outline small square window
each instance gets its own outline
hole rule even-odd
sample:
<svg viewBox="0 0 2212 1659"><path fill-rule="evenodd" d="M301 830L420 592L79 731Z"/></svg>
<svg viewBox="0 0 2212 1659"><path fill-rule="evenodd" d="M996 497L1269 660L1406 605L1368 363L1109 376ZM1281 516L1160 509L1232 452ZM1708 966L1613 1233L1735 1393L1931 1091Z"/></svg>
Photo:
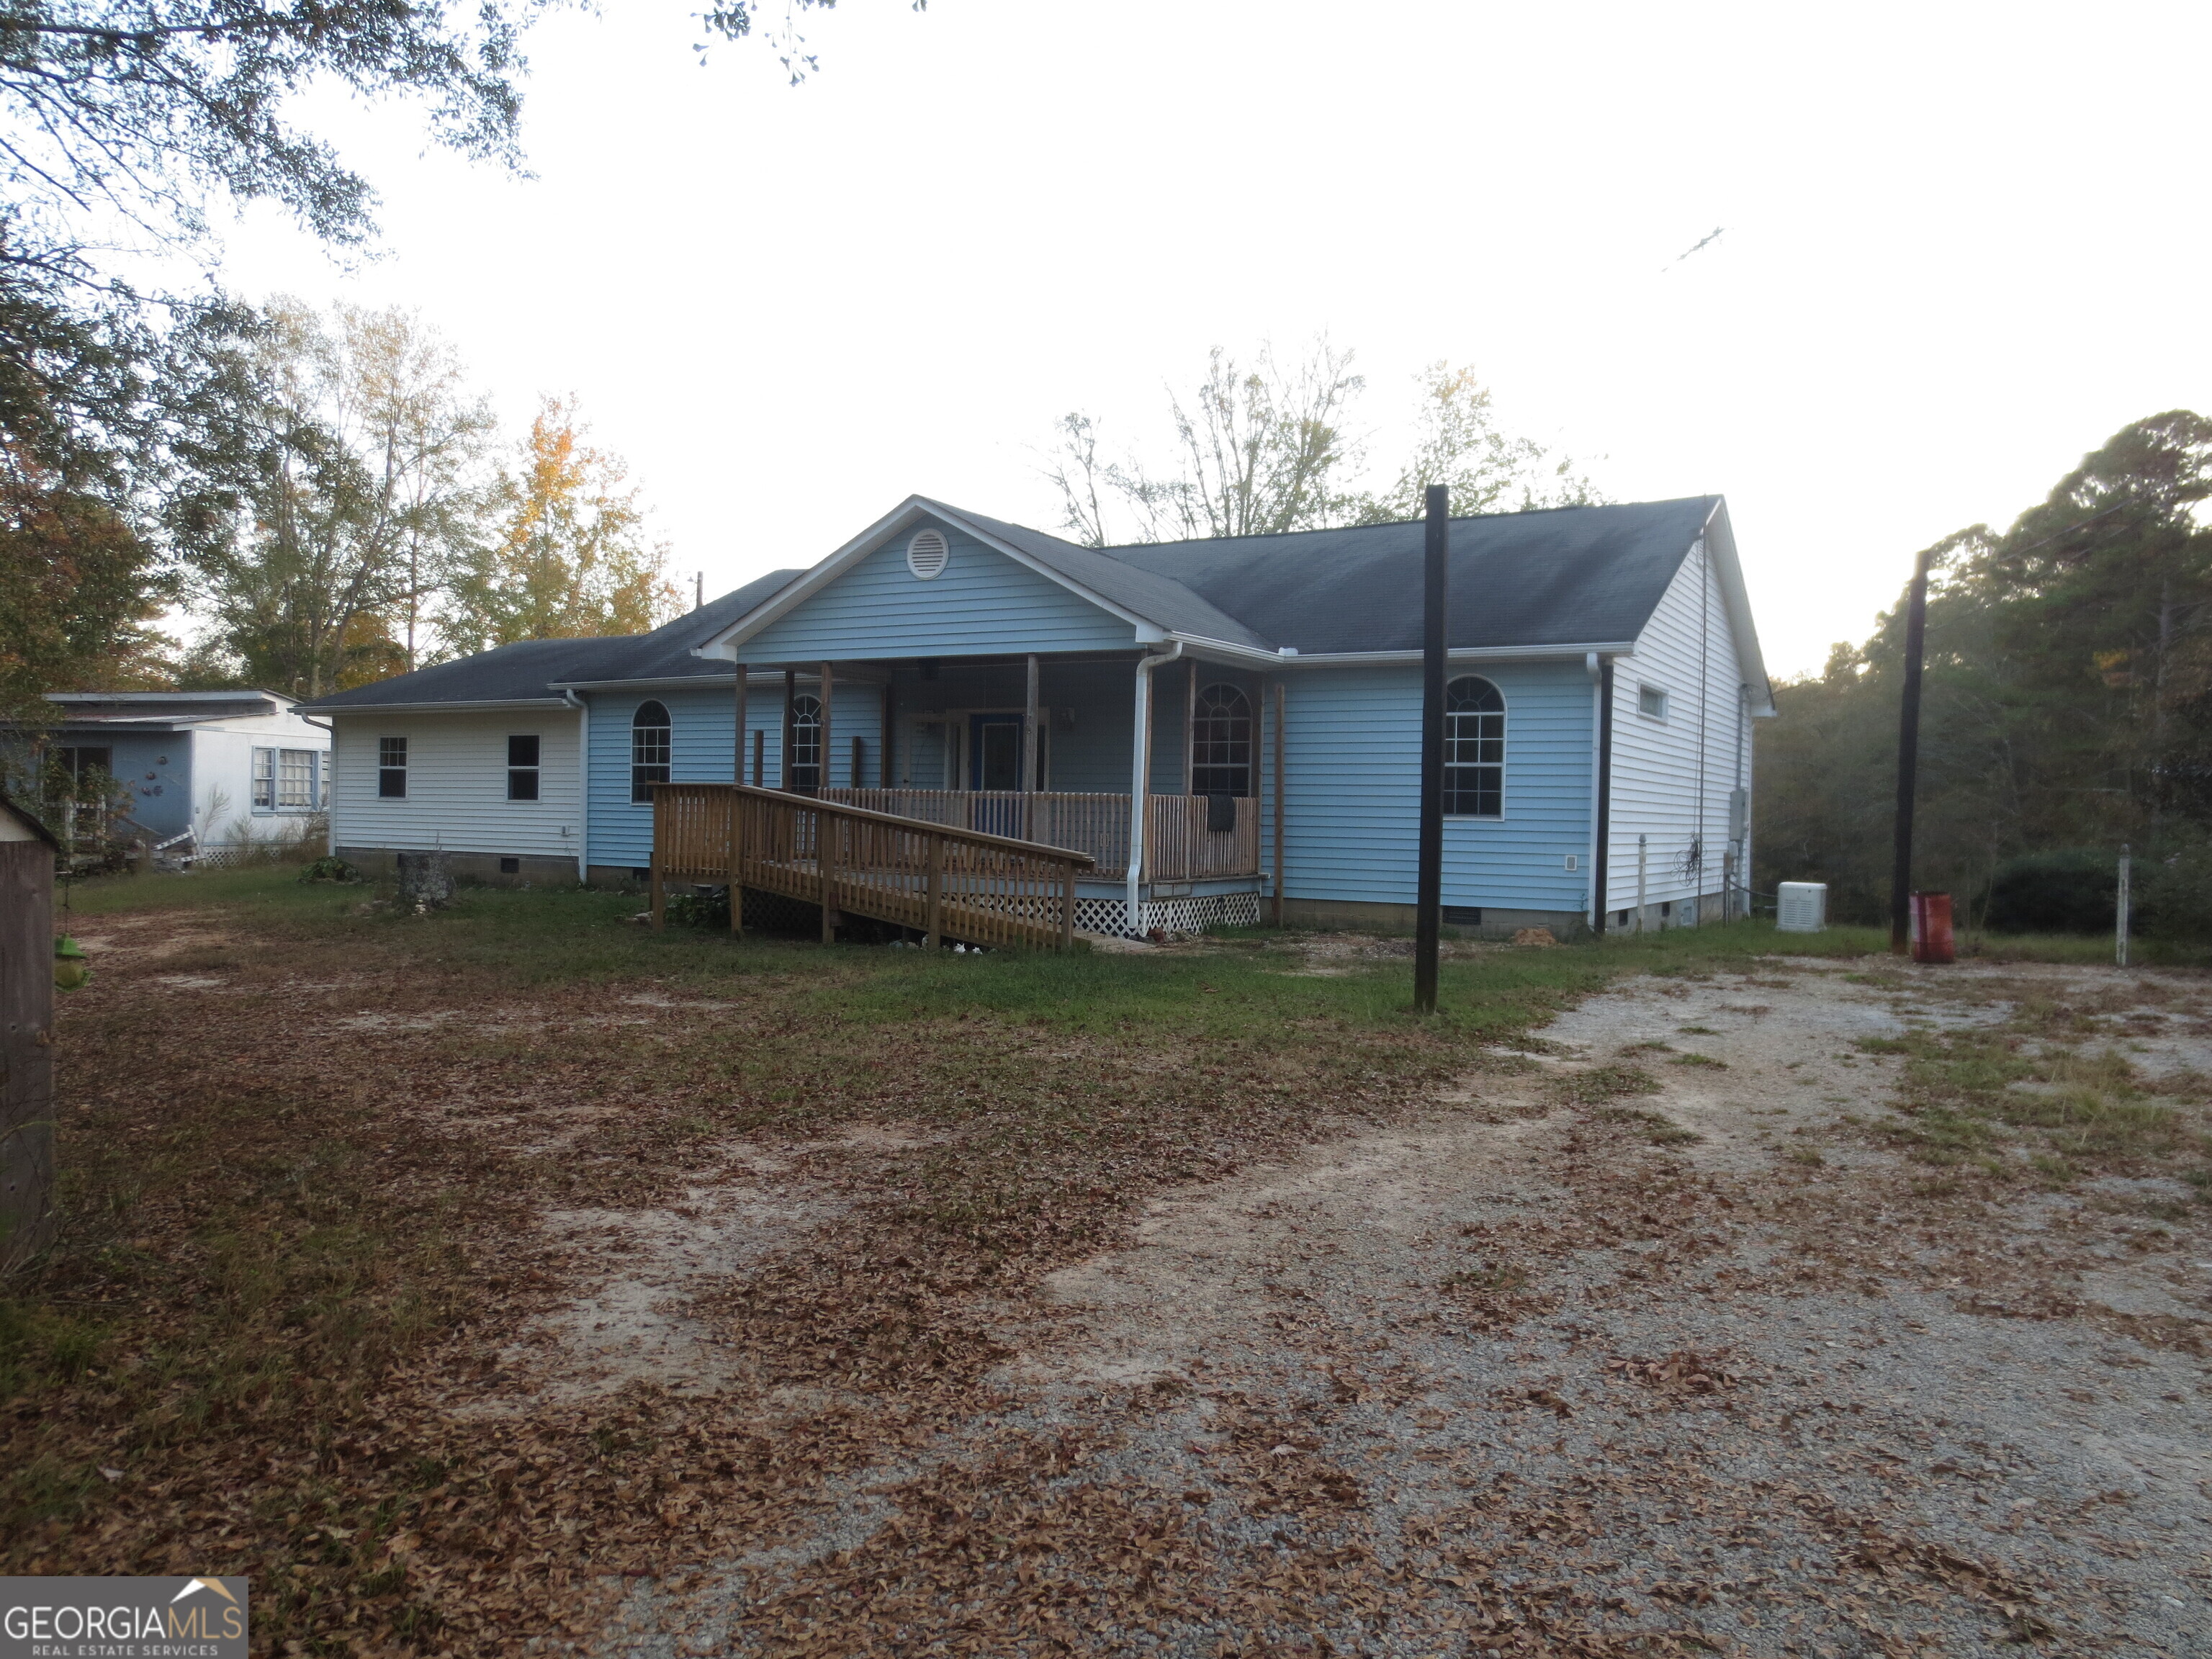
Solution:
<svg viewBox="0 0 2212 1659"><path fill-rule="evenodd" d="M499 870L501 874L520 874L520 858L513 856L504 856L499 859Z"/></svg>
<svg viewBox="0 0 2212 1659"><path fill-rule="evenodd" d="M408 740L404 737L384 737L379 738L379 772L378 793L380 799L404 799L407 794L407 756Z"/></svg>
<svg viewBox="0 0 2212 1659"><path fill-rule="evenodd" d="M1638 687L1638 713L1653 720L1665 720L1668 712L1668 694L1660 688L1646 684Z"/></svg>
<svg viewBox="0 0 2212 1659"><path fill-rule="evenodd" d="M514 801L537 801L539 798L539 775L540 740L537 735L513 735L507 738L507 799Z"/></svg>

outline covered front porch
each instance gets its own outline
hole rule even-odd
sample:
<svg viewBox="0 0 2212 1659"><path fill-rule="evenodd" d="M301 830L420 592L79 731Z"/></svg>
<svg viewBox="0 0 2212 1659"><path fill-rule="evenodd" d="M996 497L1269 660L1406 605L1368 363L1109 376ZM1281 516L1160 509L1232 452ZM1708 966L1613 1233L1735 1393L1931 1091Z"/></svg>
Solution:
<svg viewBox="0 0 2212 1659"><path fill-rule="evenodd" d="M915 821L1088 854L1076 886L1077 925L1085 930L1129 934L1261 921L1273 893L1271 849L1279 847L1280 749L1273 684L1249 672L1170 650L955 658L871 659L740 665L738 726L751 735L733 780Z"/></svg>

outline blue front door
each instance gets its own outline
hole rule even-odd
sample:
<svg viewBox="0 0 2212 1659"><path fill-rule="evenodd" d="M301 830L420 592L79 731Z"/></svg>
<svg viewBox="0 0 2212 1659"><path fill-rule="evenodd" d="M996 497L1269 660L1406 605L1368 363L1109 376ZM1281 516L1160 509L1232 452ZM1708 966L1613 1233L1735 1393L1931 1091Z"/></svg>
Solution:
<svg viewBox="0 0 2212 1659"><path fill-rule="evenodd" d="M1021 790L1022 715L1005 714L978 714L970 715L969 781L971 791L1008 792ZM978 800L971 803L970 827L990 833L1013 836L1021 834L1021 811L1019 803Z"/></svg>

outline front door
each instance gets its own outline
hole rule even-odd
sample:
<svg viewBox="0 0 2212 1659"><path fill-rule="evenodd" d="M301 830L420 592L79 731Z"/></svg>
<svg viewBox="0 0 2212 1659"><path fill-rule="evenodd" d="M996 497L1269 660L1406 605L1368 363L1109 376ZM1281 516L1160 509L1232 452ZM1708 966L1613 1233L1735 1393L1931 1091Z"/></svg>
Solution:
<svg viewBox="0 0 2212 1659"><path fill-rule="evenodd" d="M980 792L1010 792L1021 790L1022 715L1015 714L971 714L969 738L969 788ZM970 827L985 832L1014 836L1020 835L1022 814L1018 802L978 801L971 803Z"/></svg>

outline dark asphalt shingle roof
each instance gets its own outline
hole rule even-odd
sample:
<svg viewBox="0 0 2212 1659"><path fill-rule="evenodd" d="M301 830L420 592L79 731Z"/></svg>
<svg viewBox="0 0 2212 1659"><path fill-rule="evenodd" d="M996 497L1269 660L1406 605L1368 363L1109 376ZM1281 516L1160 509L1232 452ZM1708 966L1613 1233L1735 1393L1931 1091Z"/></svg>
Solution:
<svg viewBox="0 0 2212 1659"><path fill-rule="evenodd" d="M521 641L333 695L301 707L309 712L397 705L509 702L557 696L557 686L603 681L730 676L730 664L692 656L692 648L769 598L799 572L787 569L772 573L645 635Z"/></svg>
<svg viewBox="0 0 2212 1659"><path fill-rule="evenodd" d="M1417 522L1089 550L1048 533L917 498L918 504L981 532L1109 603L1172 632L1270 651L1286 646L1302 654L1419 650L1425 526ZM1718 503L1717 496L1553 509L1453 520L1449 643L1454 649L1609 644L1636 640ZM520 642L322 699L309 710L550 697L562 684L728 676L727 663L690 654L804 573L774 572L643 635Z"/></svg>
<svg viewBox="0 0 2212 1659"><path fill-rule="evenodd" d="M1425 527L1418 522L1087 550L1054 538L950 508L1082 585L1174 631L1271 649L1287 646L1302 653L1418 650ZM1453 649L1631 641L1639 634L1719 500L1703 496L1664 501L1560 508L1452 520L1448 642Z"/></svg>

